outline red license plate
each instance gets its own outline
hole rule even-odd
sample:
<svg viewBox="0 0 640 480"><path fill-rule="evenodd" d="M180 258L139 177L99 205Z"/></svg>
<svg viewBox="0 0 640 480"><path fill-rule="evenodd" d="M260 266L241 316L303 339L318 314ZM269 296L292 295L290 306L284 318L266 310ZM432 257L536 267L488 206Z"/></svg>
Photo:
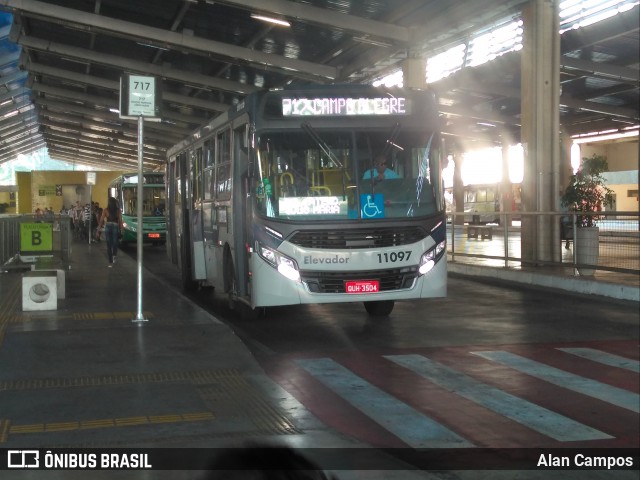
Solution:
<svg viewBox="0 0 640 480"><path fill-rule="evenodd" d="M345 289L346 293L353 294L361 294L374 293L379 292L379 281L375 280L359 280L355 281L345 281Z"/></svg>
<svg viewBox="0 0 640 480"><path fill-rule="evenodd" d="M149 233L148 236L148 238L160 238L160 234L158 233Z"/></svg>

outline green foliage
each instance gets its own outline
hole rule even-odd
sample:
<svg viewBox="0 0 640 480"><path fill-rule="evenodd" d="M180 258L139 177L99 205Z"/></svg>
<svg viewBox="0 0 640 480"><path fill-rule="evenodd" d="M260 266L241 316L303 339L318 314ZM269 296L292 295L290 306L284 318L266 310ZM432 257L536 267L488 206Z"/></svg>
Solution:
<svg viewBox="0 0 640 480"><path fill-rule="evenodd" d="M608 171L608 163L606 157L594 154L591 158L583 157L581 166L576 174L571 176L570 182L561 198L561 206L568 207L571 212L594 212L601 211L603 206L611 205L613 201L613 191L607 187L601 174ZM596 221L601 217L597 215L577 215L577 225L580 227L591 227L596 226Z"/></svg>

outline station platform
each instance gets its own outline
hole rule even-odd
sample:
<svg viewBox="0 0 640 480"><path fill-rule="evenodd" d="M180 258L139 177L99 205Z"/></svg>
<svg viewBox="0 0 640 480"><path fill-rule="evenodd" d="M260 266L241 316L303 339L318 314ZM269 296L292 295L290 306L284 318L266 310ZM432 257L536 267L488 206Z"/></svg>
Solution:
<svg viewBox="0 0 640 480"><path fill-rule="evenodd" d="M105 242L89 245L76 243L72 247L70 267L66 272L66 298L58 300L57 311L21 311L21 272L0 273L0 448L126 448L190 447L223 448L251 441L303 447L358 446L320 423L278 385L269 380L248 349L229 327L190 301L170 284L179 276L170 271L164 280L143 268L143 315L146 321L137 321L137 261L121 252L112 268L107 267Z"/></svg>

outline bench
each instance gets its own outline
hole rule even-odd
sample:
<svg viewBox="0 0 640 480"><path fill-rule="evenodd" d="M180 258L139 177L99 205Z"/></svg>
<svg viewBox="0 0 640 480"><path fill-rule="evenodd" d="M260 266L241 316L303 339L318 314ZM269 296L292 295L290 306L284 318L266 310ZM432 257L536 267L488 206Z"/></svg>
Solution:
<svg viewBox="0 0 640 480"><path fill-rule="evenodd" d="M478 235L482 240L487 239L492 240L492 227L488 225L468 225L467 230L467 238L469 239L473 238L478 239Z"/></svg>

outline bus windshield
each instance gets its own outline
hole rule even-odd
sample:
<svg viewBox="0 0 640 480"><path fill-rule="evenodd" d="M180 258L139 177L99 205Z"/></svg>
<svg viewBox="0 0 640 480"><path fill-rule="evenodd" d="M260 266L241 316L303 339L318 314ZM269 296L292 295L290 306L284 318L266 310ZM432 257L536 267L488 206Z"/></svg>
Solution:
<svg viewBox="0 0 640 480"><path fill-rule="evenodd" d="M160 216L164 215L165 203L165 191L164 186L145 186L143 189L143 216ZM125 187L123 190L123 215L132 216L137 216L137 187Z"/></svg>
<svg viewBox="0 0 640 480"><path fill-rule="evenodd" d="M302 124L302 129L294 131L262 133L259 137L253 187L256 208L259 214L269 217L291 220L362 220L426 216L442 210L439 152L432 142L434 136L430 133L401 130L399 123L384 130L315 130L310 125Z"/></svg>

